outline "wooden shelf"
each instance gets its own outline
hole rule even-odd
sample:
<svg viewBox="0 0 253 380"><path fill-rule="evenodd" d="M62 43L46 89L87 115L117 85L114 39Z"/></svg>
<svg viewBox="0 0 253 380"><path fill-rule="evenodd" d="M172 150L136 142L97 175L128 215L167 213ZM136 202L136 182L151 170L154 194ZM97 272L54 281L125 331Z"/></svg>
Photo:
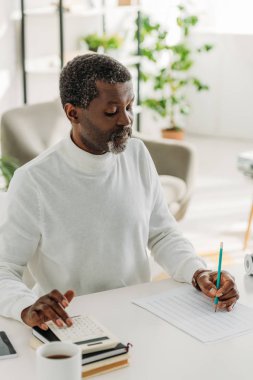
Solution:
<svg viewBox="0 0 253 380"><path fill-rule="evenodd" d="M81 6L77 6L67 9L69 10L64 10L64 17L88 17L105 14L110 11L121 11L121 10L129 12L137 12L141 7L133 5L134 6L124 6L106 7L86 8ZM58 15L58 8L54 6L48 6L50 7L33 8L25 10L24 14L27 16L39 16ZM17 11L12 13L11 19L16 20L21 20L21 12Z"/></svg>
<svg viewBox="0 0 253 380"><path fill-rule="evenodd" d="M60 72L60 60L59 56L55 55L52 55L48 56L43 56L38 58L28 59L26 62L26 72L29 74L56 74ZM142 58L138 56L122 57L119 56L117 59L123 64L126 66L131 66L140 63L140 58ZM82 54L82 52L78 51L74 51L76 52L66 53L69 61L71 59L80 54Z"/></svg>
<svg viewBox="0 0 253 380"><path fill-rule="evenodd" d="M56 74L60 73L60 60L59 56L55 55L50 55L52 56L43 56L43 57L26 60L26 72L29 74Z"/></svg>
<svg viewBox="0 0 253 380"><path fill-rule="evenodd" d="M56 7L50 6L51 7L47 7L30 9L25 10L24 14L27 16L41 16L39 15L47 16L51 14L56 14L57 10ZM20 11L16 11L12 13L11 19L16 20L20 20L21 18L21 13Z"/></svg>

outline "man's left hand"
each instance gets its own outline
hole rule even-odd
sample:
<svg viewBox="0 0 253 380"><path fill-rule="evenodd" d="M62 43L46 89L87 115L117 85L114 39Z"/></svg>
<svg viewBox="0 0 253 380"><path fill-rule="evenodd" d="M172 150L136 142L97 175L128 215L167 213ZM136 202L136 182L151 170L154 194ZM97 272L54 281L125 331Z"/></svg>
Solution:
<svg viewBox="0 0 253 380"><path fill-rule="evenodd" d="M213 299L217 296L220 299L217 305L217 309L225 309L230 312L239 298L239 293L236 286L234 277L226 271L222 271L220 281L220 286L218 291L216 287L217 275L217 271L210 271L207 270L203 271L199 271L195 272L194 276L196 284L203 293L209 297Z"/></svg>

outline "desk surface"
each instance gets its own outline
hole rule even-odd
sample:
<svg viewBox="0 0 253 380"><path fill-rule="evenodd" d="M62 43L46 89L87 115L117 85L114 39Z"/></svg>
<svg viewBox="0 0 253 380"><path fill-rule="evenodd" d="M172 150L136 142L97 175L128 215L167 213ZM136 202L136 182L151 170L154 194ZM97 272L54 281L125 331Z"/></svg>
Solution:
<svg viewBox="0 0 253 380"><path fill-rule="evenodd" d="M188 379L199 380L201 373L205 374L203 378L207 380L219 379L240 380L248 379L252 369L253 335L246 335L224 342L207 345L203 344L148 312L132 304L131 300L140 297L155 294L180 285L172 280L167 280L159 282L143 284L85 296L77 297L73 300L69 308L70 315L87 312L93 315L125 342L131 342L133 346L131 353L131 363L129 367L102 376L100 380L155 380L184 380ZM0 317L0 329L6 331L18 352L19 358L0 361L0 380L35 380L35 351L29 347L29 341L31 337L31 330L18 322ZM235 267L229 269L231 273L235 275L241 297L240 301L245 304L253 306L253 277L244 276L243 262Z"/></svg>

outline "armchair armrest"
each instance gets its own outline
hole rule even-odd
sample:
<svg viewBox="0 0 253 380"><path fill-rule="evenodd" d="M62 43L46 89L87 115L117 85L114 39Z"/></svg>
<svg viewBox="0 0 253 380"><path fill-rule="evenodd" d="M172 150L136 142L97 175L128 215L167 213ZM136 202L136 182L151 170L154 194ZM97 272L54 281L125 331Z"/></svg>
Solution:
<svg viewBox="0 0 253 380"><path fill-rule="evenodd" d="M194 149L189 143L175 140L169 140L161 138L155 139L139 133L135 133L134 135L142 140L146 146L153 160L159 175L167 175L176 177L181 179L185 182L187 190L180 203L180 208L174 216L178 221L182 218L186 212L193 189L195 179L196 163L196 154Z"/></svg>

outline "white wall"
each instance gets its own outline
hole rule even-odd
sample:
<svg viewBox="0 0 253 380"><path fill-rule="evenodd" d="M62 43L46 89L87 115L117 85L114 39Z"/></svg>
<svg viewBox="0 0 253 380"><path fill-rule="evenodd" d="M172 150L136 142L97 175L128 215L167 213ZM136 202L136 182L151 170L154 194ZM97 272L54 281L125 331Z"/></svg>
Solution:
<svg viewBox="0 0 253 380"><path fill-rule="evenodd" d="M0 114L5 110L6 110L13 106L14 107L20 104L20 93L21 89L20 86L21 82L19 74L17 71L17 65L16 42L15 31L13 23L10 18L14 8L12 1L8 1L0 0Z"/></svg>
<svg viewBox="0 0 253 380"><path fill-rule="evenodd" d="M253 93L253 35L222 33L196 33L193 38L195 45L208 41L212 42L215 47L212 52L199 56L193 72L210 85L210 91L199 93L192 91L189 92L189 96L192 107L192 112L186 124L187 130L193 132L206 135L213 135L253 139L253 109L252 105Z"/></svg>

